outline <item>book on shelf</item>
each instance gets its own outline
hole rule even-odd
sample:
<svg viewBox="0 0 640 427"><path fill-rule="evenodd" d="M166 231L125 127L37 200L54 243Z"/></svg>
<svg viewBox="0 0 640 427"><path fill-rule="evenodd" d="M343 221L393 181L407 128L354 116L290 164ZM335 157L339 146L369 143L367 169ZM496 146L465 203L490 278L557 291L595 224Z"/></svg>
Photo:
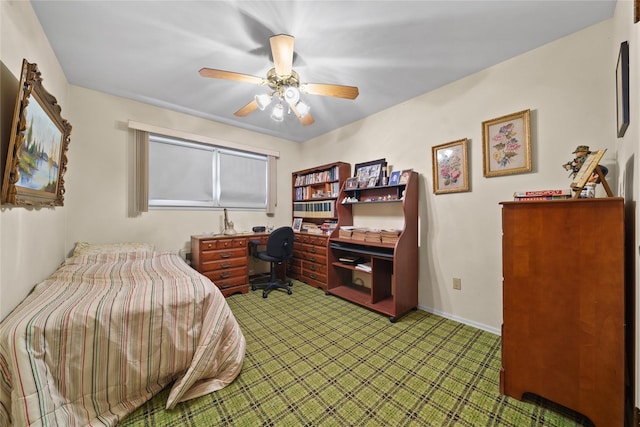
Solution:
<svg viewBox="0 0 640 427"><path fill-rule="evenodd" d="M366 232L369 230L365 228L356 228L352 230L352 234L351 238L355 240L359 240L363 241L365 240Z"/></svg>
<svg viewBox="0 0 640 427"><path fill-rule="evenodd" d="M514 197L514 201L518 201L523 202L530 201L553 200L562 200L571 199L572 195L549 195L547 196L530 196L522 197L516 196Z"/></svg>
<svg viewBox="0 0 640 427"><path fill-rule="evenodd" d="M364 240L367 242L371 242L380 243L381 241L381 231L379 230L371 229L366 231Z"/></svg>
<svg viewBox="0 0 640 427"><path fill-rule="evenodd" d="M402 230L396 229L388 229L386 230L382 230L381 233L381 241L384 243L396 243L398 240Z"/></svg>
<svg viewBox="0 0 640 427"><path fill-rule="evenodd" d="M515 191L513 197L532 197L553 196L563 196L567 195L572 196L572 191L568 188L561 189L555 189L537 190Z"/></svg>
<svg viewBox="0 0 640 427"><path fill-rule="evenodd" d="M343 263L348 264L354 265L362 261L361 257L349 255L347 255L339 257L339 261Z"/></svg>
<svg viewBox="0 0 640 427"><path fill-rule="evenodd" d="M369 262L365 262L367 263L361 263L356 265L354 269L367 272L371 272L372 270L371 263Z"/></svg>

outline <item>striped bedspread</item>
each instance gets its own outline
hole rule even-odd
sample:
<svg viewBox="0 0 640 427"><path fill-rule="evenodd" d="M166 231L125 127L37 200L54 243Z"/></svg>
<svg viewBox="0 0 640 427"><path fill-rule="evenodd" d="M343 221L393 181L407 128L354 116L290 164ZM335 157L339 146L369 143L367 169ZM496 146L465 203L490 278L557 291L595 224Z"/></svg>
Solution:
<svg viewBox="0 0 640 427"><path fill-rule="evenodd" d="M169 253L136 253L132 252L78 256L70 258L49 278L36 286L34 290L0 325L0 426L112 426L174 381L166 406L172 409L177 403L221 389L235 379L241 369L245 353L245 339L223 296L210 281L189 267L179 256Z"/></svg>

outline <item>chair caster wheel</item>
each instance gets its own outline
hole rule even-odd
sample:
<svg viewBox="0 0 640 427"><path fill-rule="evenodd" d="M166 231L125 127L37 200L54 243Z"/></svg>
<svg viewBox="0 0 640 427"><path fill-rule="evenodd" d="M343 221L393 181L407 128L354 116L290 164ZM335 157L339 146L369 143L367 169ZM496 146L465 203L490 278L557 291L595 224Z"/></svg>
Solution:
<svg viewBox="0 0 640 427"><path fill-rule="evenodd" d="M255 291L256 290L256 286L252 285L251 288L252 291Z"/></svg>
<svg viewBox="0 0 640 427"><path fill-rule="evenodd" d="M263 298L267 298L268 297L268 293L263 291L263 295L262 296Z"/></svg>
<svg viewBox="0 0 640 427"><path fill-rule="evenodd" d="M292 293L291 289L287 289L287 292L290 296Z"/></svg>

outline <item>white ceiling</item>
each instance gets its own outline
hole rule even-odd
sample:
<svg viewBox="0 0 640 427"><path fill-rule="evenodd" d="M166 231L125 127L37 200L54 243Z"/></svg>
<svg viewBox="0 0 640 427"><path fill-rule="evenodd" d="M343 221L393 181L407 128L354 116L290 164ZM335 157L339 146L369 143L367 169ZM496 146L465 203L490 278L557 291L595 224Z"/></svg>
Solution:
<svg viewBox="0 0 640 427"><path fill-rule="evenodd" d="M611 17L615 8L615 0L561 0L382 1L79 1L31 0L32 4L69 82L76 85L294 141L302 142L348 124ZM256 110L245 118L233 116L234 112L249 102L257 93L268 92L268 88L247 83L204 78L197 73L200 68L207 67L264 77L272 65L268 37L282 33L295 36L294 68L303 82L358 86L360 95L354 100L303 94L315 119L315 124L303 127L292 113L280 124L270 119L268 111Z"/></svg>

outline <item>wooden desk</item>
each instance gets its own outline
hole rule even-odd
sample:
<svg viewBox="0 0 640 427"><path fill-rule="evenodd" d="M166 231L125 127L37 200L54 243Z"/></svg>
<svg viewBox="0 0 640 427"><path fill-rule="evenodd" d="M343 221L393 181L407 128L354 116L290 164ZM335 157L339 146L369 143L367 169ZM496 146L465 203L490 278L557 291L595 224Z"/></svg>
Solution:
<svg viewBox="0 0 640 427"><path fill-rule="evenodd" d="M215 285L219 287L225 297L237 293L247 293L249 289L249 270L248 266L250 253L248 248L250 240L260 240L261 244L265 245L270 233L248 233L232 235L197 235L191 236L191 266L212 281Z"/></svg>

